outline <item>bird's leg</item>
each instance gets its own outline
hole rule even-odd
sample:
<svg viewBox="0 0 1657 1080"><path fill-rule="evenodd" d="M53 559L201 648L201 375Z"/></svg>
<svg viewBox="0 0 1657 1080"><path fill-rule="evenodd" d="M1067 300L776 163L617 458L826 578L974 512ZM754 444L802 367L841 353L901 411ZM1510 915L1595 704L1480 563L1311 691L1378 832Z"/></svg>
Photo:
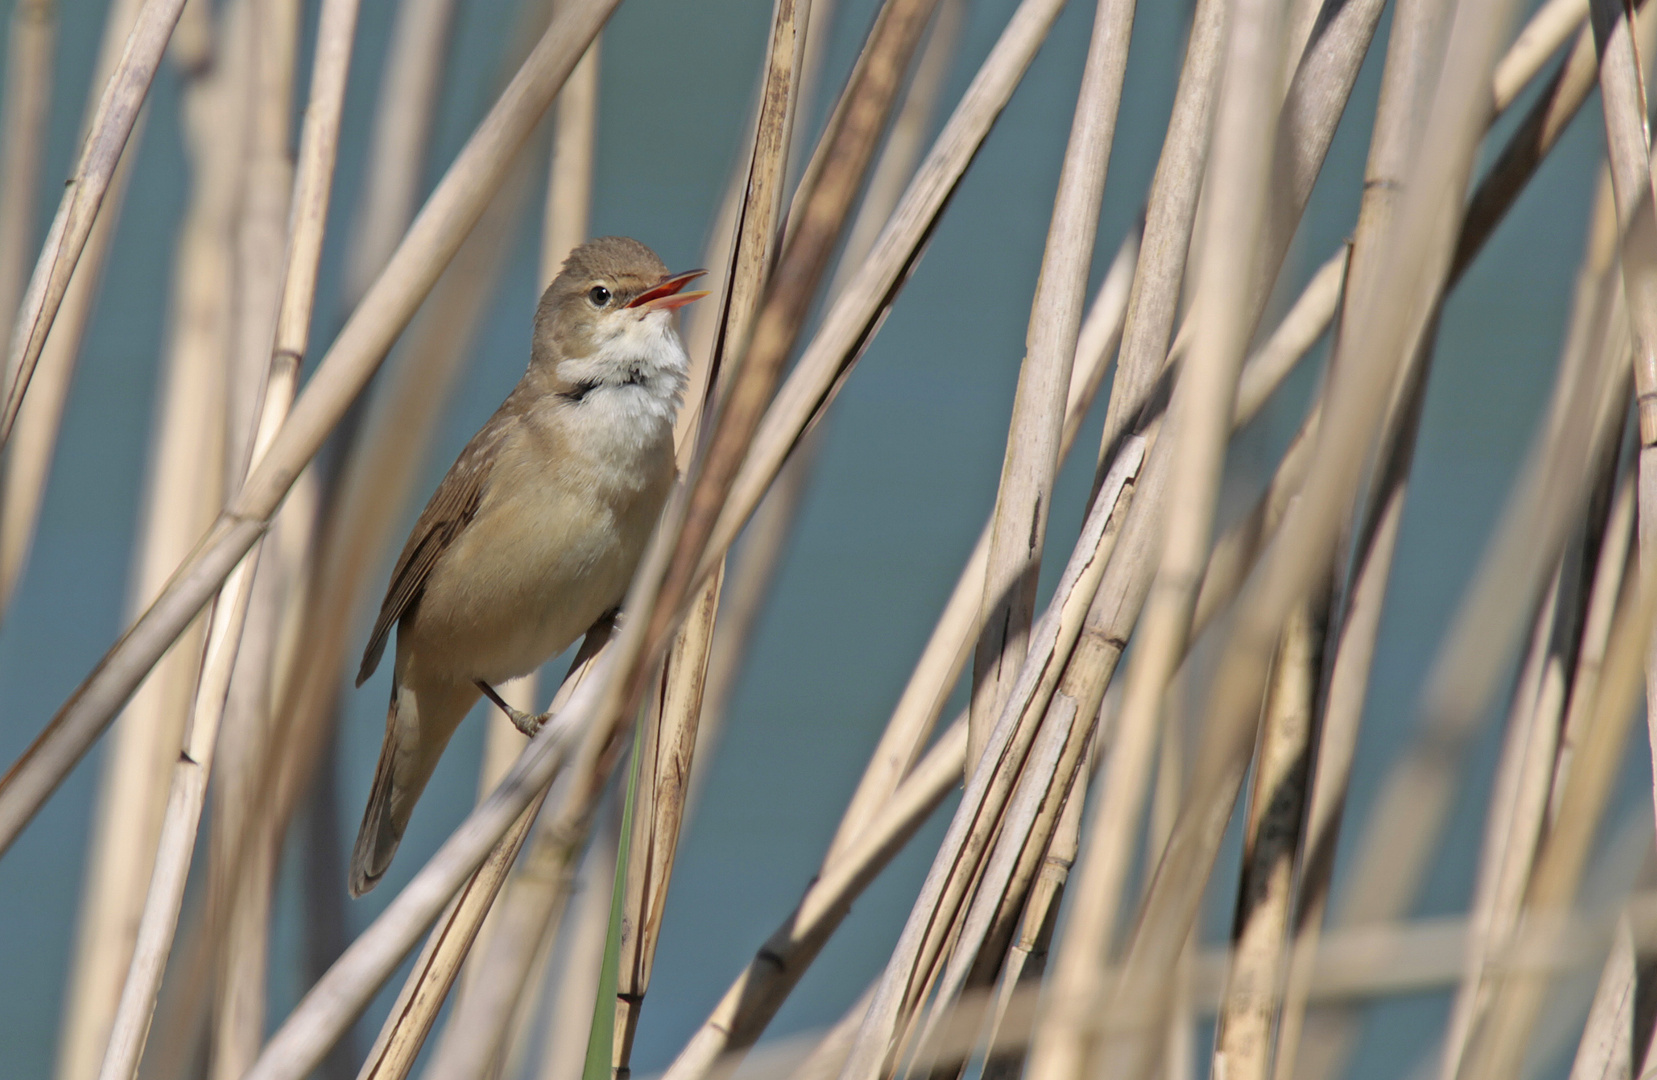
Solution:
<svg viewBox="0 0 1657 1080"><path fill-rule="evenodd" d="M506 702L493 687L481 680L474 680L475 684L488 699L503 711L517 729L528 737L534 737L551 713L529 714L515 708Z"/></svg>

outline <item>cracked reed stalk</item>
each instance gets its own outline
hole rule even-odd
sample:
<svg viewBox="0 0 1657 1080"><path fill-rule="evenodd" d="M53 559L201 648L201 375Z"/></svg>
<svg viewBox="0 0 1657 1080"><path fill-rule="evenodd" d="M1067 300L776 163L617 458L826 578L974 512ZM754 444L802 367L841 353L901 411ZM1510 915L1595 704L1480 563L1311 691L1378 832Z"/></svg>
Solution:
<svg viewBox="0 0 1657 1080"><path fill-rule="evenodd" d="M85 249L95 221L161 61L168 40L184 6L184 0L144 0L124 50L102 90L74 172L69 181L26 292L8 344L4 406L0 414L0 448L8 442L25 393L75 269Z"/></svg>
<svg viewBox="0 0 1657 1080"><path fill-rule="evenodd" d="M402 243L319 364L270 449L228 509L174 574L165 590L107 654L21 758L0 781L0 851L4 850L101 732L149 669L214 593L268 525L271 514L366 383L477 220L542 112L618 0L577 0L555 20L430 197Z"/></svg>
<svg viewBox="0 0 1657 1080"><path fill-rule="evenodd" d="M1099 0L1061 171L1026 338L1026 355L1020 370L991 530L973 671L968 770L970 774L1009 695L1027 649L1035 607L1035 593L1057 465L1065 402L1083 311L1086 285L1120 102L1136 0Z"/></svg>

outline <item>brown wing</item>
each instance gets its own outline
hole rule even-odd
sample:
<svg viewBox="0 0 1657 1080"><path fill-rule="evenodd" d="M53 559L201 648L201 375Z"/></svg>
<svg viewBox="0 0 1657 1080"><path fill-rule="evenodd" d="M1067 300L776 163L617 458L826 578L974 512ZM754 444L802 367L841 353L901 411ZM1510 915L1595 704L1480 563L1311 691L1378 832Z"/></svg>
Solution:
<svg viewBox="0 0 1657 1080"><path fill-rule="evenodd" d="M439 485L417 521L393 571L390 584L364 654L355 684L359 687L375 672L395 623L418 603L430 572L445 550L476 514L495 454L493 450L516 417L503 407L467 445Z"/></svg>

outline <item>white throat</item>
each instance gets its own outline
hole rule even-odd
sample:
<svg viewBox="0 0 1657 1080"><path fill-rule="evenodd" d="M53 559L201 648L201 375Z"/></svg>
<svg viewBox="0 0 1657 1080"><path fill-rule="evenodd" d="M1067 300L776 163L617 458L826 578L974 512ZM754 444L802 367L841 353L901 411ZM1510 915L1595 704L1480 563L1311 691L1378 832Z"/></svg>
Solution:
<svg viewBox="0 0 1657 1080"><path fill-rule="evenodd" d="M577 400L581 408L599 413L604 420L634 429L648 438L672 426L686 386L689 358L667 311L654 311L642 315L623 309L598 323L595 347L588 356L563 360L558 367L559 375L578 389L567 396Z"/></svg>

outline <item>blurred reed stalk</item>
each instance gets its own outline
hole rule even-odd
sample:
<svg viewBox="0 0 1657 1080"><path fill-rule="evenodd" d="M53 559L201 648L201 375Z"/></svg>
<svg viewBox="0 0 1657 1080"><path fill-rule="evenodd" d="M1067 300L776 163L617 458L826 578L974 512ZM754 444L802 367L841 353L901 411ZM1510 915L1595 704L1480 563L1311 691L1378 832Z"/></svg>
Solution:
<svg viewBox="0 0 1657 1080"><path fill-rule="evenodd" d="M860 895L960 784L969 781L883 972L833 1028L747 1062L804 1076L1182 1077L1199 1070L1196 1017L1216 1017L1211 1069L1233 1080L1323 1080L1343 1072L1364 1006L1389 996L1453 990L1445 1039L1422 1064L1446 1080L1516 1077L1590 1007L1572 1076L1639 1068L1635 1000L1657 941L1657 905L1634 886L1633 851L1650 848L1649 813L1599 844L1643 677L1651 687L1657 588L1632 568L1650 533L1657 459L1657 246L1643 60L1656 22L1617 0L1547 0L1508 47L1512 0L1400 0L1391 27L1369 153L1354 237L1313 271L1274 329L1260 328L1290 249L1380 22L1381 0L1198 0L1143 221L1122 242L1089 309L1084 304L1136 5L1099 0L1047 237L994 506L809 884L667 1069L668 1080L725 1076L740 1065ZM182 68L192 194L180 239L129 629L0 782L1 852L124 707L100 797L59 1076L134 1077L173 953L149 1075L298 1080L323 1064L423 934L425 942L360 1076L406 1077L457 978L462 987L427 1074L449 1080L578 1074L618 882L617 996L597 1002L598 1063L627 1076L690 794L797 512L826 414L918 265L955 191L1061 11L1062 0L1021 0L923 159L925 132L965 15L959 0L883 0L809 159L797 134L822 57L827 1L776 0L745 156L709 241L717 297L687 329L696 368L676 435L682 476L615 629L594 627L541 732L526 743L492 716L478 805L351 945L317 948L327 968L263 1047L278 854L311 783L330 778L343 656L530 194L533 132L559 101L539 281L585 236L595 174L596 39L617 0L528 1L503 55L512 77L417 214L455 10L450 0L408 0L398 9L342 285L348 319L299 394L356 13L356 0L324 0L297 170L286 159L303 8L287 0L130 0L112 13L76 173L24 291L51 45L36 1L16 8L0 193L0 305L16 309L0 423L7 473L0 527L0 609L14 588L41 500L65 389L121 204L124 156L169 35ZM1547 411L1423 686L1413 741L1389 775L1325 929L1346 796L1360 761L1358 737L1445 301L1596 85L1609 150ZM1497 695L1506 721L1471 905L1455 917L1406 919ZM1327 333L1331 358L1292 438L1234 521L1220 514L1233 440ZM1040 620L1034 594L1057 469L1073 447L1113 358L1116 367L1085 521ZM1230 942L1204 948L1193 929L1252 763ZM629 836L593 829L627 745L639 759ZM337 866L307 873L313 941L344 935ZM216 755L205 900L184 899ZM1528 106L1471 186L1490 126L1534 82ZM973 656L969 708L936 729ZM313 820L311 863L329 860L330 810ZM1596 996L1560 977L1602 968ZM727 552L748 533L722 606ZM358 401L406 328L388 377ZM1640 449L1623 463L1632 401Z"/></svg>

